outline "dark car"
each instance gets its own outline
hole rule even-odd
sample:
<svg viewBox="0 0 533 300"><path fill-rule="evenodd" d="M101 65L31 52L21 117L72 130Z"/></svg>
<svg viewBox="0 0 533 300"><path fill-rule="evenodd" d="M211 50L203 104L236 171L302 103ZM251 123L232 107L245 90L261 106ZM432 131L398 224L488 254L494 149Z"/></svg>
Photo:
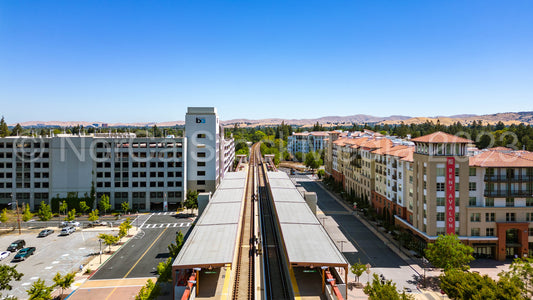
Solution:
<svg viewBox="0 0 533 300"><path fill-rule="evenodd" d="M24 248L19 251L15 256L13 259L13 261L22 261L29 257L29 256L33 255L36 249L35 247L27 247L29 248Z"/></svg>
<svg viewBox="0 0 533 300"><path fill-rule="evenodd" d="M23 240L17 240L11 244L7 249L7 251L15 252L16 251L23 248L25 245L25 241Z"/></svg>
<svg viewBox="0 0 533 300"><path fill-rule="evenodd" d="M55 230L49 229L45 229L41 231L38 235L38 237L45 237L55 232L53 231Z"/></svg>

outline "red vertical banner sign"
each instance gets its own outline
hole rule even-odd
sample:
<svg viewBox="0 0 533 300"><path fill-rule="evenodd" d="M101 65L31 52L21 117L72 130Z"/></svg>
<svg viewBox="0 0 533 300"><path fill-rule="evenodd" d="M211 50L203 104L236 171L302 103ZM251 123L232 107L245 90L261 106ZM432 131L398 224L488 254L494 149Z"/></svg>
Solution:
<svg viewBox="0 0 533 300"><path fill-rule="evenodd" d="M446 234L455 234L455 157L448 157L446 165Z"/></svg>

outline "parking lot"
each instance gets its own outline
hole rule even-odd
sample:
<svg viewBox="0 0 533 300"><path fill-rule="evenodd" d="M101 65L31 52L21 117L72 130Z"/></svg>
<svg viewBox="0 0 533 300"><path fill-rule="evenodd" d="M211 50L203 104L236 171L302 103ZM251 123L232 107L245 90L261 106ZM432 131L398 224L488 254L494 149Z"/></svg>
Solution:
<svg viewBox="0 0 533 300"><path fill-rule="evenodd" d="M67 236L59 236L60 229L56 227L52 228L55 232L48 236L43 238L38 238L37 236L41 229L29 230L24 230L20 236L17 231L9 234L0 235L0 251L6 250L9 245L16 240L21 239L25 240L27 247L36 247L35 253L24 261L18 262L11 262L17 252L13 252L10 256L0 262L11 266L16 265L18 271L24 274L21 281L12 282L13 290L3 292L4 296L11 295L18 297L20 299L27 299L28 297L26 290L30 288L31 284L39 278L44 279L47 285L53 284L53 277L58 271L63 275L69 272L78 271L81 264L85 264L93 255L99 252L100 245L98 241L98 234L111 230L104 227L85 230L79 230Z"/></svg>

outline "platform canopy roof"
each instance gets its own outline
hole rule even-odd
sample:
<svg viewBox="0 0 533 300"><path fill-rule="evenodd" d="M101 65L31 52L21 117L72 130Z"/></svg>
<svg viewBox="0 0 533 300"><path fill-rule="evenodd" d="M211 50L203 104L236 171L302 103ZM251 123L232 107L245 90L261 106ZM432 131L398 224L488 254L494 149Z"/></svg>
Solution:
<svg viewBox="0 0 533 300"><path fill-rule="evenodd" d="M173 268L181 269L219 267L232 263L237 242L240 213L246 186L246 175L244 170L240 172L235 172L227 173L196 223L179 254L173 263Z"/></svg>
<svg viewBox="0 0 533 300"><path fill-rule="evenodd" d="M292 266L310 266L349 267L348 262L324 229L294 184L285 172L268 172L267 174L274 202L274 206L277 214L289 262Z"/></svg>

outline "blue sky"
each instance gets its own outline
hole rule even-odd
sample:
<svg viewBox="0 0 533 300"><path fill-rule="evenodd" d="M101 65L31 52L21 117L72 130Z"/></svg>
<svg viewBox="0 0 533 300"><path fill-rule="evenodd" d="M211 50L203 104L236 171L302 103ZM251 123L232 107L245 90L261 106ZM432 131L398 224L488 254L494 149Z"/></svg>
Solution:
<svg viewBox="0 0 533 300"><path fill-rule="evenodd" d="M202 1L99 1L7 0L0 3L0 112L9 123L37 120L132 122L183 120L187 106L216 106L222 119L245 118L310 118L333 115L370 114L380 116L397 115L428 116L470 113L478 114L533 110L533 1L463 1L377 1L275 1Z"/></svg>

